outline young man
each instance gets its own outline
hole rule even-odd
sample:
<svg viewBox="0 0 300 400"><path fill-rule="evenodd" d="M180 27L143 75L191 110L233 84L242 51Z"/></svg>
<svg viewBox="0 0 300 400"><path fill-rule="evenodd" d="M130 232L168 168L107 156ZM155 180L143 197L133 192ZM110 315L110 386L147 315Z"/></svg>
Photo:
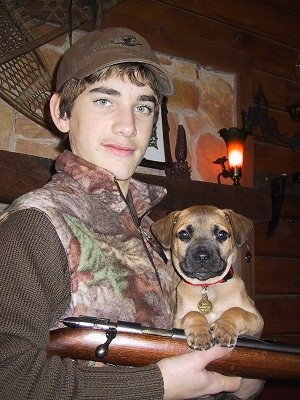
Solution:
<svg viewBox="0 0 300 400"><path fill-rule="evenodd" d="M172 267L164 262L149 229L151 222L147 214L165 195L165 189L134 181L132 177L146 150L157 118L161 97L171 95L174 91L172 81L157 59L146 41L136 33L124 28L115 28L90 33L73 45L65 54L58 68L56 90L50 101L51 116L58 129L68 135L71 149L62 153L56 163L56 173L51 181L43 187L16 200L1 217L0 234L0 399L111 399L186 399L225 391L233 392L239 389L240 378L227 377L205 370L205 366L211 361L231 351L217 346L205 352L194 351L141 368L105 366L89 366L56 356L46 357L50 330L60 326L60 319L69 316L85 315L139 322L145 325L166 328L172 328L175 289L178 281Z"/></svg>

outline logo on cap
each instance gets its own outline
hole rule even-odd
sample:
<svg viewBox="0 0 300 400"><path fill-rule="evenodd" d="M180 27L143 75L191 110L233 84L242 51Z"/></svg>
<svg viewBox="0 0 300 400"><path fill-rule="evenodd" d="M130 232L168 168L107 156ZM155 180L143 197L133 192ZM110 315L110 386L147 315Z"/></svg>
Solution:
<svg viewBox="0 0 300 400"><path fill-rule="evenodd" d="M142 44L138 42L135 36L129 35L127 35L115 40L112 40L112 43L120 45L131 46L141 45Z"/></svg>

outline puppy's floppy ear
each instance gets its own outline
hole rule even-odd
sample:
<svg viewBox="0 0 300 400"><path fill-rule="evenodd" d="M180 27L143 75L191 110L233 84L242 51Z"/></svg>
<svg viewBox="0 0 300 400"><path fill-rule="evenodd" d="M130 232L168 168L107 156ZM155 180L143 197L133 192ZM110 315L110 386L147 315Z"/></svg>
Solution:
<svg viewBox="0 0 300 400"><path fill-rule="evenodd" d="M243 244L246 240L253 227L253 224L251 220L244 216L233 211L229 209L224 209L225 217L226 217L230 223L232 227L234 236L235 242L238 247L242 246Z"/></svg>
<svg viewBox="0 0 300 400"><path fill-rule="evenodd" d="M153 234L165 249L170 249L172 244L172 238L173 228L176 223L178 216L180 212L179 211L176 211L172 212L166 216L158 220L151 225L151 230Z"/></svg>

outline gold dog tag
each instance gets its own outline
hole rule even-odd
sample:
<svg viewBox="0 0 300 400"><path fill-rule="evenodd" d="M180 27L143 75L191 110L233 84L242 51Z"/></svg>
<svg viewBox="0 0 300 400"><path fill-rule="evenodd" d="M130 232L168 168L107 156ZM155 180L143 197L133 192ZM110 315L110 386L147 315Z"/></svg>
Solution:
<svg viewBox="0 0 300 400"><path fill-rule="evenodd" d="M208 300L207 289L206 287L203 287L202 292L202 297L201 299L198 303L198 308L201 313L205 315L209 314L212 310L212 303Z"/></svg>

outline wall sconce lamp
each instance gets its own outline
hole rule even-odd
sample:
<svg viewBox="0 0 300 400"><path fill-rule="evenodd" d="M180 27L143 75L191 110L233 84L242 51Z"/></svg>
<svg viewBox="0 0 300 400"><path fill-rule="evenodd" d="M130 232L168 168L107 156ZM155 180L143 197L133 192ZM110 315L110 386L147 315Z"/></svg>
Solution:
<svg viewBox="0 0 300 400"><path fill-rule="evenodd" d="M218 176L218 183L221 183L221 177L226 178L230 177L233 181L233 185L240 185L240 179L242 175L242 171L244 150L244 143L247 137L251 133L245 129L240 129L233 127L229 129L223 128L218 132L225 142L227 147L228 158L225 156L214 161L217 164L221 164L222 168L222 172ZM226 169L225 162L228 161L229 166L229 170Z"/></svg>

